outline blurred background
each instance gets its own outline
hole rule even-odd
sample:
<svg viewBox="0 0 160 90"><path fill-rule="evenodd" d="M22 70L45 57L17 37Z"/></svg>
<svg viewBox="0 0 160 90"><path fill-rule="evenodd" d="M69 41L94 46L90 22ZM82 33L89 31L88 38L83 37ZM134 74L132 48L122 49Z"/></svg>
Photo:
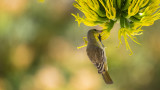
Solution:
<svg viewBox="0 0 160 90"><path fill-rule="evenodd" d="M83 24L79 27L73 16L70 14L80 12L72 6L73 0L47 0L43 3L39 2L36 0L0 0L0 90L160 90L160 24L160 20L155 22L152 26L148 27L144 27L144 34L136 38L142 44L141 46L136 44L130 40L129 42L131 47L134 52L132 56L129 56L130 52L126 50L124 43L118 49L117 47L119 43L118 38L118 34L119 24L116 24L112 30L110 36L107 40L103 41L106 47L106 53L108 60L109 68L109 72L114 82L114 85L106 85L103 80L101 76L97 72L97 70L87 57L86 52L86 47L78 50L77 47L85 44L84 43L82 37L86 36L87 31L92 28L100 28L98 27L87 27Z"/></svg>

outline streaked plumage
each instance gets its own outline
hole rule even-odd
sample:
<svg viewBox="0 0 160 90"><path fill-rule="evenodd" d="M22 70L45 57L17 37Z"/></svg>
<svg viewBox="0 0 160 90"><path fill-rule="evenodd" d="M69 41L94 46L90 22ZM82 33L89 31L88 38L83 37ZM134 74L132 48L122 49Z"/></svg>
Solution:
<svg viewBox="0 0 160 90"><path fill-rule="evenodd" d="M95 29L91 29L93 30L89 30L87 35L88 43L86 51L87 51L87 54L92 63L97 67L99 75L100 74L102 74L104 81L108 84L112 84L113 82L108 73L108 68L107 63L106 59L107 60L105 53L104 46L103 48L101 44L100 46L100 44L96 39L94 35L96 33L102 32Z"/></svg>

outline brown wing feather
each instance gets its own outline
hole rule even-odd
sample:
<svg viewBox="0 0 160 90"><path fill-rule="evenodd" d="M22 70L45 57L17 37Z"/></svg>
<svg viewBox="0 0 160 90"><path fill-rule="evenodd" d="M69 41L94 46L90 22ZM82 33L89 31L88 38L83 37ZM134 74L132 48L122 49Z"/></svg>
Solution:
<svg viewBox="0 0 160 90"><path fill-rule="evenodd" d="M106 58L104 52L105 51L101 48L96 46L90 46L88 47L87 48L87 54L90 59L95 66L97 67L98 71L98 73L102 73L104 70L104 63L106 62Z"/></svg>

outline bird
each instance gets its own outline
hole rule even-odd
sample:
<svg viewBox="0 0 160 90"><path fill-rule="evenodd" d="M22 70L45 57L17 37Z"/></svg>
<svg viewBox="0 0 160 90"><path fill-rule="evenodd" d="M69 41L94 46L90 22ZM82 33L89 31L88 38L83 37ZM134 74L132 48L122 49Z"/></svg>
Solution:
<svg viewBox="0 0 160 90"><path fill-rule="evenodd" d="M98 70L98 73L101 74L102 74L102 76L106 84L112 84L113 82L108 72L107 58L105 53L105 49L103 44L101 40L101 36L100 33L103 31L101 30L92 29L88 31L87 36L87 40L88 42L86 50L88 56L91 62L95 65ZM97 36L94 34L99 34L98 38L98 41L95 36Z"/></svg>

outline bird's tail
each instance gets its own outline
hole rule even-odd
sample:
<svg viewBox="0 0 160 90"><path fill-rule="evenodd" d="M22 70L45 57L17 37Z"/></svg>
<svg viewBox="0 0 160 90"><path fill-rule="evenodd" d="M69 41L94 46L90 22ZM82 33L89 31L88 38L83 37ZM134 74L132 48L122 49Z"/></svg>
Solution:
<svg viewBox="0 0 160 90"><path fill-rule="evenodd" d="M113 82L107 70L106 69L103 73L102 71L102 75L104 80L106 84L113 84Z"/></svg>

